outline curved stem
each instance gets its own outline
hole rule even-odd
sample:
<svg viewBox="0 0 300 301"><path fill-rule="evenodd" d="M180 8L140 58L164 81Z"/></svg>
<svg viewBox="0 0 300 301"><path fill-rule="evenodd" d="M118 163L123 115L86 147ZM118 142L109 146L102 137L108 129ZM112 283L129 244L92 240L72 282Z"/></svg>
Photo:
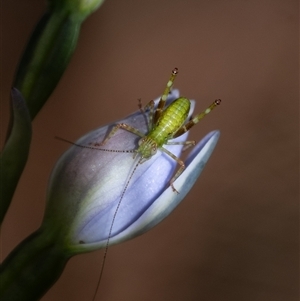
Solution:
<svg viewBox="0 0 300 301"><path fill-rule="evenodd" d="M15 248L6 259L1 266L0 273L0 283L1 287L0 292L0 300L11 301L30 301L39 300L57 280L61 274L67 262L72 255L67 251L61 247L59 243L45 232L39 229L28 237Z"/></svg>

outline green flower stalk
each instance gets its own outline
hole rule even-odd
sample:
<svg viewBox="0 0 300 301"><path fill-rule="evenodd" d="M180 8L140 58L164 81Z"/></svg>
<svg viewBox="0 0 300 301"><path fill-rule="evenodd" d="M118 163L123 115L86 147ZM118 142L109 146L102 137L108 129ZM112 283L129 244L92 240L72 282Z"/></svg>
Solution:
<svg viewBox="0 0 300 301"><path fill-rule="evenodd" d="M0 155L0 198L0 221L2 221L9 206L18 182L28 157L30 146L32 132L30 116L25 102L20 92L16 89L11 89L11 121L10 134Z"/></svg>

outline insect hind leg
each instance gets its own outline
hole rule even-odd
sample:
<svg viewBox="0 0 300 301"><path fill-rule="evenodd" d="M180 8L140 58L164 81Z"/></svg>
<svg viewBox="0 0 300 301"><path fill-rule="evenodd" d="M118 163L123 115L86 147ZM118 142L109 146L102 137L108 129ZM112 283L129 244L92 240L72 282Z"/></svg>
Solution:
<svg viewBox="0 0 300 301"><path fill-rule="evenodd" d="M221 101L221 99L216 99L206 110L197 115L191 120L184 125L174 134L172 138L176 138L180 136L186 132L196 124L208 114L218 105L220 105Z"/></svg>
<svg viewBox="0 0 300 301"><path fill-rule="evenodd" d="M164 109L167 98L172 87L177 74L178 74L178 69L176 68L175 67L172 71L171 75L166 87L162 96L161 97L157 107L155 111L154 118L154 124L156 124Z"/></svg>

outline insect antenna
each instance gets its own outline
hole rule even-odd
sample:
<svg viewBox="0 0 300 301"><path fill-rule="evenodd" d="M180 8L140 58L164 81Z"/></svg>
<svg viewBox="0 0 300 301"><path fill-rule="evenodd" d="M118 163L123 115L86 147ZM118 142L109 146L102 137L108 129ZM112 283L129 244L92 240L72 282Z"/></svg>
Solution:
<svg viewBox="0 0 300 301"><path fill-rule="evenodd" d="M112 232L114 223L119 209L122 201L126 192L130 182L137 169L137 168L141 163L143 159L143 157L141 157L136 164L133 169L131 173L121 194L120 199L118 203L112 219L112 221L109 230L108 237L106 242L102 264L95 292L92 301L95 301L99 289L103 274L107 255L109 246L109 244ZM85 145L78 144L63 138L56 136L55 138L64 142L83 148L98 150L110 152L125 153L134 153L136 149L130 150L117 150L105 149L99 148L95 146Z"/></svg>
<svg viewBox="0 0 300 301"><path fill-rule="evenodd" d="M92 301L95 301L96 296L99 289L103 274L105 265L105 263L108 251L109 244L111 236L114 223L119 209L124 196L126 191L133 176L137 168L141 163L143 159L143 157L141 157L136 164L128 179L120 197L120 199L118 203L112 219L111 225L109 231L108 237L106 242L102 264L96 288Z"/></svg>
<svg viewBox="0 0 300 301"><path fill-rule="evenodd" d="M71 144L82 148L92 149L97 150L109 152L126 153L134 153L135 151L135 149L127 150L114 150L110 149L100 148L95 145L94 146L90 145L84 145L78 144L63 138L56 136L55 135L55 139Z"/></svg>

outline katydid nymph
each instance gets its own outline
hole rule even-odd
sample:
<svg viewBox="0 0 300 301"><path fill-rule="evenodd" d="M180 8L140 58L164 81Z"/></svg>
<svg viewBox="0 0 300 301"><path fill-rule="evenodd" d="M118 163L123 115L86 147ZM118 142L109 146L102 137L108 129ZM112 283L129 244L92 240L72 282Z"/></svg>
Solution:
<svg viewBox="0 0 300 301"><path fill-rule="evenodd" d="M188 147L195 145L195 141L176 141L172 140L181 136L187 132L205 116L212 111L215 107L221 103L220 99L215 100L208 108L199 114L192 118L188 118L191 106L190 100L184 97L180 97L174 100L166 107L166 102L173 85L175 79L178 73L178 69L174 68L168 81L164 91L157 105L157 107L152 99L143 109L140 103L139 105L141 112L145 117L147 121L147 132L143 133L141 129L132 126L126 123L120 123L113 125L102 142L98 141L85 145L78 143L74 143L64 139L58 138L79 147L107 152L128 153L133 153L133 159L137 159L135 164L130 173L119 196L119 200L110 223L101 270L96 292L93 299L94 301L103 273L105 260L112 235L116 217L123 199L131 181L136 171L140 165L154 157L158 150L164 153L177 163L180 166L178 170L169 181L171 188L176 195L181 192L176 190L176 180L183 172L185 168L184 162L177 156L165 147L171 145L181 145ZM138 144L134 149L127 150L123 149L116 150L116 149L105 148L109 141L116 139L115 136L120 131L127 131L139 137Z"/></svg>

